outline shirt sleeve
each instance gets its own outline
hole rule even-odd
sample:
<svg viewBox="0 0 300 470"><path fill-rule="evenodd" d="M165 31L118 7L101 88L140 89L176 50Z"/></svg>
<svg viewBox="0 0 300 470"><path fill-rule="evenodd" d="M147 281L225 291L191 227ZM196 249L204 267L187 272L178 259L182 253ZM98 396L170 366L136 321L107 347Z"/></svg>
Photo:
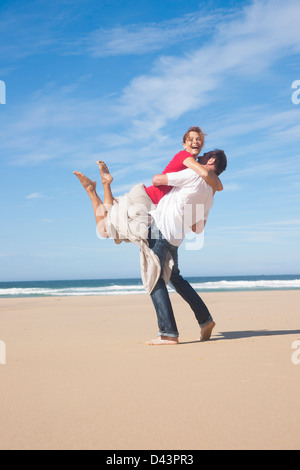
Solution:
<svg viewBox="0 0 300 470"><path fill-rule="evenodd" d="M195 180L196 179L200 178L200 176L196 174L193 170L187 169L185 170L184 170L172 173L167 173L168 181L168 185L173 186L182 187L187 183Z"/></svg>

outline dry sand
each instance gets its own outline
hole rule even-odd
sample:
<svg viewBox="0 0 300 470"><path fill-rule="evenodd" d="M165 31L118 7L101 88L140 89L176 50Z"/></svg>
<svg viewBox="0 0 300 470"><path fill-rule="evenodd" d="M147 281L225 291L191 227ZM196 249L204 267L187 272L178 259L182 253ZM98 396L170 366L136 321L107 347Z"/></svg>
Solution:
<svg viewBox="0 0 300 470"><path fill-rule="evenodd" d="M299 306L300 302L300 291L209 293L202 295L217 324L211 340L205 343L198 342L199 332L193 314L176 294L171 294L182 342L177 346L145 346L143 342L157 335L156 318L151 301L148 295L56 298L5 299L0 300L0 338L6 345L6 364L0 365L0 449L56 449L157 450L234 449L300 449L300 365L297 360L300 356L292 345L300 336Z"/></svg>

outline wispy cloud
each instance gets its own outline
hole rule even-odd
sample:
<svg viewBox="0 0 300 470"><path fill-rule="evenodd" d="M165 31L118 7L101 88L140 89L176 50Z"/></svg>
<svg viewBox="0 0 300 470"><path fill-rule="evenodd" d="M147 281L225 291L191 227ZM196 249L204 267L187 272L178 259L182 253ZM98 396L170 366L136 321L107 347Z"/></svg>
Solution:
<svg viewBox="0 0 300 470"><path fill-rule="evenodd" d="M236 183L228 183L226 184L225 182L224 186L224 190L227 192L228 191L238 191L242 189L242 186Z"/></svg>
<svg viewBox="0 0 300 470"><path fill-rule="evenodd" d="M242 136L251 135L256 137L250 140L255 141L260 133L267 137L271 144L276 138L276 141L285 139L294 140L299 139L300 115L300 109L295 106L291 109L282 111L274 111L271 105L263 106L249 106L247 109L244 105L239 111L238 116L234 113L230 114L228 113L213 120L209 125L214 124L213 135L214 139L223 141Z"/></svg>
<svg viewBox="0 0 300 470"><path fill-rule="evenodd" d="M289 228L295 226L300 229L300 219L289 219L285 220L280 220L265 222L247 224L239 225L234 225L219 227L210 230L215 232L220 231L231 231L235 232L237 230L245 231L252 230L261 230L272 229L276 226L276 230L283 229L281 230L286 230L287 226Z"/></svg>
<svg viewBox="0 0 300 470"><path fill-rule="evenodd" d="M265 179L270 178L278 175L281 179L286 176L293 176L299 174L300 170L298 165L300 156L298 155L285 155L278 159L272 158L272 155L268 154L268 155L261 157L252 159L245 168L231 171L231 177L236 178L241 180L246 179L253 177L257 180L258 179Z"/></svg>
<svg viewBox="0 0 300 470"><path fill-rule="evenodd" d="M289 244L291 240L295 240L299 239L300 233L300 219L289 219L283 220L265 222L244 224L238 225L223 226L212 228L208 227L207 233L207 237L220 240L220 234L222 234L222 240L228 243L228 237L230 237L231 241L236 240L243 244L255 243L264 243L281 246Z"/></svg>
<svg viewBox="0 0 300 470"><path fill-rule="evenodd" d="M37 192L33 192L35 193L32 193L26 196L25 198L28 199L38 199L46 197L42 194Z"/></svg>
<svg viewBox="0 0 300 470"><path fill-rule="evenodd" d="M224 81L237 76L245 77L245 73L257 73L274 65L278 59L291 55L300 48L300 5L290 0L284 2L274 1L256 1L242 10L235 11L223 19L217 15L214 36L210 36L197 48L185 54L158 58L148 74L136 76L117 96L85 99L75 92L82 82L73 83L58 88L51 84L35 95L31 101L18 106L19 120L13 113L1 127L0 136L3 148L15 156L14 162L35 164L51 159L81 161L87 161L88 154L93 160L107 150L113 150L110 159L118 161L120 149L124 163L132 158L132 148L136 148L138 142L143 142L143 156L158 157L170 143L162 131L169 123L178 119L187 113L200 112L216 100L216 92L221 89ZM221 140L229 136L236 136L257 131L275 133L283 138L297 139L298 126L296 122L297 110L275 113L270 109L244 110L236 115L236 108L228 112L228 120L217 126L217 119L213 131L214 138ZM126 26L124 53L130 49L128 43L136 43L139 35L147 36L146 31L155 38L154 45L165 36L166 43L174 41L182 29L182 37L187 38L191 32L202 34L214 18L210 14L201 18L197 13L158 24ZM105 50L97 42L100 36L99 30L95 37L89 37L89 45L95 56ZM120 53L120 45L116 36L122 32L116 28L112 37L111 54ZM110 131L120 123L123 131L116 133ZM84 129L89 131L87 137Z"/></svg>
<svg viewBox="0 0 300 470"><path fill-rule="evenodd" d="M206 13L202 10L193 12L180 17L162 21L124 25L118 24L111 27L100 27L88 33L84 32L79 28L75 37L73 28L68 31L66 24L76 23L78 19L76 14L72 14L67 2L49 2L42 11L38 9L26 8L26 3L16 12L13 7L8 6L1 11L0 28L0 40L2 35L3 40L0 49L0 55L8 59L19 59L44 52L50 52L65 55L84 54L96 58L124 55L138 55L161 50L177 44L183 45L186 41L199 39L205 35L211 35L216 29L217 23L235 17L236 11L228 9L220 9ZM13 31L18 31L18 35L12 34ZM33 31L35 40L31 40Z"/></svg>
<svg viewBox="0 0 300 470"><path fill-rule="evenodd" d="M18 12L8 6L3 5L1 13L0 26L0 56L8 60L14 60L24 58L48 50L52 46L57 43L58 39L51 30L54 24L54 18L49 15L42 15L36 11L26 12L26 7L24 10L24 5L18 8ZM35 41L32 40L33 30ZM18 34L14 34L17 30Z"/></svg>
<svg viewBox="0 0 300 470"><path fill-rule="evenodd" d="M112 28L99 28L80 40L77 44L79 51L84 51L90 54L94 57L103 57L119 55L143 55L154 51L158 51L180 43L193 39L198 39L204 35L212 32L212 25L215 29L217 23L222 20L223 21L233 15L233 11L218 11L203 15L203 12L196 12L185 15L180 18L153 23L132 24L124 26L119 26ZM74 42L72 46L74 49Z"/></svg>
<svg viewBox="0 0 300 470"><path fill-rule="evenodd" d="M246 74L258 74L272 66L278 59L294 53L300 49L300 30L298 26L300 21L300 5L291 0L284 3L277 1L257 2L245 9L239 19L219 25L219 32L215 38L200 48L181 57L162 57L156 63L152 73L134 78L124 91L117 109L119 113L128 115L134 122L135 131L139 134L144 127L149 127L154 131L163 127L167 121L176 119L184 114L201 108L214 100L214 91L221 88L223 81L231 77L235 78L239 75L244 78Z"/></svg>
<svg viewBox="0 0 300 470"><path fill-rule="evenodd" d="M42 218L41 221L45 223L53 223L54 221L54 219L48 218Z"/></svg>

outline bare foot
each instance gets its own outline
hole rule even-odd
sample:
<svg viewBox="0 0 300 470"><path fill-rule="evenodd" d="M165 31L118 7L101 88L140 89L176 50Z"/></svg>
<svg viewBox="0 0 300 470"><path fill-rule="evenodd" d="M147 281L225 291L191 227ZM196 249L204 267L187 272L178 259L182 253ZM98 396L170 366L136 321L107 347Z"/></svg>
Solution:
<svg viewBox="0 0 300 470"><path fill-rule="evenodd" d="M158 337L145 343L147 345L177 345L179 342L178 338L174 337L162 336L158 336Z"/></svg>
<svg viewBox="0 0 300 470"><path fill-rule="evenodd" d="M90 179L82 173L77 171L74 171L73 174L75 174L78 178L80 181L82 185L86 190L88 192L97 190L96 189L96 182Z"/></svg>
<svg viewBox="0 0 300 470"><path fill-rule="evenodd" d="M215 326L215 322L213 321L210 322L202 327L201 330L200 342L201 341L207 341L210 339L212 332L212 331Z"/></svg>
<svg viewBox="0 0 300 470"><path fill-rule="evenodd" d="M98 160L97 163L100 170L101 179L103 184L111 184L113 180L113 178L109 172L107 165L102 161Z"/></svg>

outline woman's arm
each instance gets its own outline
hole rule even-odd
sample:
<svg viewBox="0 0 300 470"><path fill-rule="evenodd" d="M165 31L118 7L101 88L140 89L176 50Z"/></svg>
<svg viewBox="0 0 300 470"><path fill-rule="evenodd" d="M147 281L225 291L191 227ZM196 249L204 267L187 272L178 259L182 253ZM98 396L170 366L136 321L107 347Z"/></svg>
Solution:
<svg viewBox="0 0 300 470"><path fill-rule="evenodd" d="M154 186L167 185L168 185L168 178L167 174L158 174L154 175L152 182Z"/></svg>
<svg viewBox="0 0 300 470"><path fill-rule="evenodd" d="M223 186L221 181L217 175L211 170L202 165L198 162L192 157L189 157L183 161L184 165L191 169L201 176L213 189L215 191L221 191L223 190Z"/></svg>

